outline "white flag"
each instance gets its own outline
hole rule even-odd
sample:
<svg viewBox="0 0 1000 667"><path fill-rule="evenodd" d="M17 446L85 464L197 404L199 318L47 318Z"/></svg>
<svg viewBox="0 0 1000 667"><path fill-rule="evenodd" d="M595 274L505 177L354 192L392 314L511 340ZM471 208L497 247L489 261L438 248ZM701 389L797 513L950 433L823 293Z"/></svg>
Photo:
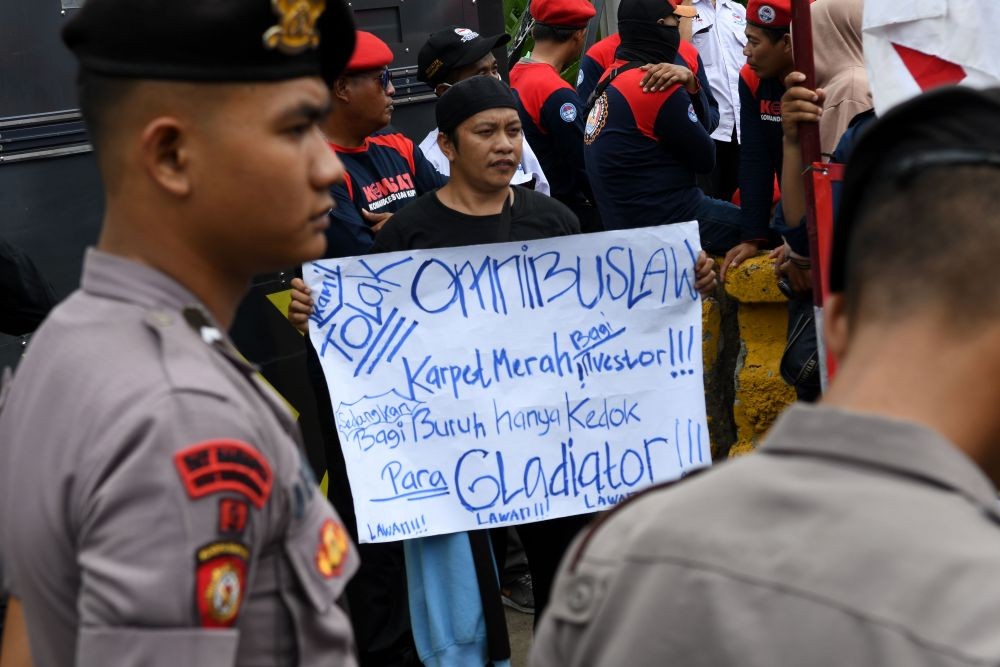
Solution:
<svg viewBox="0 0 1000 667"><path fill-rule="evenodd" d="M865 0L863 43L870 84L877 113L882 114L891 107L924 91L942 85L959 84L982 88L1000 85L1000 41L995 36L1000 23L1000 3L995 0Z"/></svg>

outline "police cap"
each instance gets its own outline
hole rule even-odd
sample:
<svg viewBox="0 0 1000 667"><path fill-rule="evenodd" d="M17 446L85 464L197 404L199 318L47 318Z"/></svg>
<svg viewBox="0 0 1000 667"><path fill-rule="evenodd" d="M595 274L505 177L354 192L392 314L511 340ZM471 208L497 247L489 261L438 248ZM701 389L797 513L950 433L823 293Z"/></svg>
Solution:
<svg viewBox="0 0 1000 667"><path fill-rule="evenodd" d="M277 81L318 75L329 83L339 75L354 49L355 33L351 13L342 0L88 0L63 30L63 39L85 71L110 77L201 82Z"/></svg>

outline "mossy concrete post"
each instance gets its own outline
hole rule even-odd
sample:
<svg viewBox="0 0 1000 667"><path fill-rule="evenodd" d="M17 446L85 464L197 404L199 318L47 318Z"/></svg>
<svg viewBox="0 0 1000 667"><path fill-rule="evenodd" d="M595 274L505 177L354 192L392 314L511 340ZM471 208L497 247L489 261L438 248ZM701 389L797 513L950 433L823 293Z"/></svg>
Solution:
<svg viewBox="0 0 1000 667"><path fill-rule="evenodd" d="M740 345L735 368L733 414L736 430L736 441L729 452L729 456L738 456L752 451L780 413L796 399L794 390L784 382L779 373L779 365L786 341L787 321L787 300L777 287L772 261L765 256L759 256L743 262L739 267L728 271L724 287L726 295L738 303L737 314Z"/></svg>

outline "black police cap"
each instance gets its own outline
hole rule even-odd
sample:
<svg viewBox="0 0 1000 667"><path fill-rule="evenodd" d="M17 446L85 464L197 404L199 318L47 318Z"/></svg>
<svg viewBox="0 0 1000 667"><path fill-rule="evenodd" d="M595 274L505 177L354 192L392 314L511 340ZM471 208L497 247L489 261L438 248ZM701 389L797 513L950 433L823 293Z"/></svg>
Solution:
<svg viewBox="0 0 1000 667"><path fill-rule="evenodd" d="M916 175L928 169L979 165L1000 167L1000 88L980 90L964 86L950 86L924 93L893 108L864 131L848 161L832 245L829 271L831 292L842 292L846 287L846 267L852 234L869 199L877 196L883 185L904 185ZM885 220L883 224L900 225L899 220Z"/></svg>
<svg viewBox="0 0 1000 667"><path fill-rule="evenodd" d="M354 50L355 30L350 10L342 0L88 0L63 30L64 42L77 57L83 70L111 77L202 82L277 81L308 76L321 76L329 83L339 75Z"/></svg>

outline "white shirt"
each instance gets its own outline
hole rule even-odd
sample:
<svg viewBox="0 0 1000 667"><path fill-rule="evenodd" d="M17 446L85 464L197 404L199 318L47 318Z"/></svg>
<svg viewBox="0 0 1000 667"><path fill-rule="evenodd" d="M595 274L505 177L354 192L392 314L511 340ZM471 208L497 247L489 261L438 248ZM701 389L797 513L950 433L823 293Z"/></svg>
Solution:
<svg viewBox="0 0 1000 667"><path fill-rule="evenodd" d="M535 155L526 140L523 145L522 159L510 184L514 185L523 184L535 179L535 190L541 194L550 195L550 186ZM450 176L450 163L441 150L437 142L439 132L437 128L433 128L419 145L424 155L443 176Z"/></svg>
<svg viewBox="0 0 1000 667"><path fill-rule="evenodd" d="M738 142L740 139L740 102L738 89L739 73L746 61L743 51L747 41L745 33L746 21L746 8L733 0L716 0L716 6L709 0L692 0L699 14L692 21L692 41L701 56L712 92L719 106L720 122L712 137L723 142L730 142L735 128Z"/></svg>

